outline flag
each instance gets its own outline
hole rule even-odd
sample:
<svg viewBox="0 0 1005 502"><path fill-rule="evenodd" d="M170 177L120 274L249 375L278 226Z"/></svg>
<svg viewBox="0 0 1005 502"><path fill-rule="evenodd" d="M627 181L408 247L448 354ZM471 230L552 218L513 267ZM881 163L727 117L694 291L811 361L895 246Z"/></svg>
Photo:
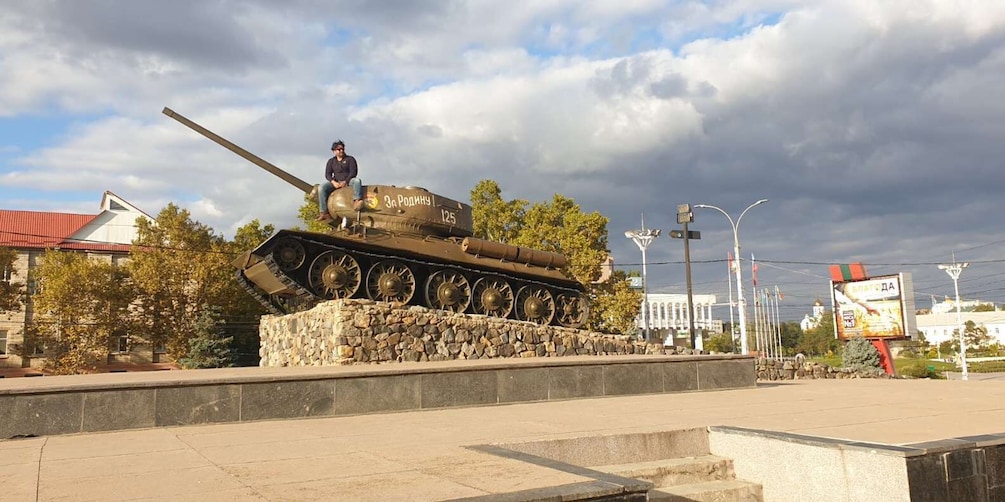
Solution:
<svg viewBox="0 0 1005 502"><path fill-rule="evenodd" d="M780 291L777 285L775 285L775 292L776 298L780 300L784 298L783 294Z"/></svg>
<svg viewBox="0 0 1005 502"><path fill-rule="evenodd" d="M735 269L736 265L733 258L732 254L728 252L727 254L728 262L728 268L729 272L735 272Z"/></svg>
<svg viewBox="0 0 1005 502"><path fill-rule="evenodd" d="M752 254L751 253L752 272L752 276L753 284L756 288L757 284L757 273L758 269L757 265L754 260L754 255Z"/></svg>

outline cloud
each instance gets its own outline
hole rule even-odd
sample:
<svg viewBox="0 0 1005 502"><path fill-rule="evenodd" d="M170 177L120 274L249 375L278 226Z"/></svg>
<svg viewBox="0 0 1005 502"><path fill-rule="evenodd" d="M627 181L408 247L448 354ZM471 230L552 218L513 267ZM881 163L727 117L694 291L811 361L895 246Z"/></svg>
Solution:
<svg viewBox="0 0 1005 502"><path fill-rule="evenodd" d="M171 200L191 210L196 218L227 234L251 219L290 226L302 201L299 191L158 113L166 105L311 183L319 181L332 139L342 138L359 161L363 183L417 185L462 201L480 178L497 179L506 197L544 201L557 191L610 218L611 250L619 264L638 269L638 251L620 232L637 226L643 211L648 224L671 229L677 204L715 204L734 216L760 197L772 200L746 214L740 228L743 247L766 261L760 280L781 282L787 298L807 304L826 294L826 263L865 261L872 272L915 271L918 294L941 293L946 281L932 264L958 251L965 260L993 260L1001 203L1005 149L1005 3L976 1L841 1L589 2L327 2L302 0L282 3L258 1L116 3L90 2L13 2L0 24L0 115L10 119L42 113L66 114L72 125L39 149L7 144L2 184L37 194L37 207L52 207L52 197L110 189L153 214ZM724 261L733 233L723 215L699 209L694 225L703 235L690 248L699 288L725 296ZM663 237L649 249L651 285L661 290L683 291L681 243ZM1005 289L991 279L977 291L1005 300Z"/></svg>

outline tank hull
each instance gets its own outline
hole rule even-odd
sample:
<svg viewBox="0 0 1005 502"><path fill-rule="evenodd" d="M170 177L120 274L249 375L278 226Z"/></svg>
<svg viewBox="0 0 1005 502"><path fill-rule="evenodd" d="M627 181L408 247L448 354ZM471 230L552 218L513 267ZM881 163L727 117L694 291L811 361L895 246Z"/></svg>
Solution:
<svg viewBox="0 0 1005 502"><path fill-rule="evenodd" d="M393 233L356 224L344 229L323 233L282 230L237 260L238 278L249 292L273 313L282 314L309 308L321 301L342 298L367 298L378 301L420 305L439 309L579 328L589 315L582 284L569 279L556 268L474 253L461 239Z"/></svg>

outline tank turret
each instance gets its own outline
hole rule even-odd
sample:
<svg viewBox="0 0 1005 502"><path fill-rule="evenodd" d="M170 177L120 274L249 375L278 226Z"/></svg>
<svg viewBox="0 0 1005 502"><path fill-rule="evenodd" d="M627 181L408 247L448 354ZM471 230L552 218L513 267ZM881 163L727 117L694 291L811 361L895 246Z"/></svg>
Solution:
<svg viewBox="0 0 1005 502"><path fill-rule="evenodd" d="M401 304L416 304L457 313L468 313L580 328L589 314L583 286L560 272L567 258L556 253L474 238L471 206L416 186L366 185L363 210L354 210L350 188L337 189L327 200L332 229L327 233L282 230L235 260L238 281L273 314L283 314L308 308L323 300L362 297ZM253 154L166 107L163 113L283 180L306 194L316 194L317 186L308 183Z"/></svg>

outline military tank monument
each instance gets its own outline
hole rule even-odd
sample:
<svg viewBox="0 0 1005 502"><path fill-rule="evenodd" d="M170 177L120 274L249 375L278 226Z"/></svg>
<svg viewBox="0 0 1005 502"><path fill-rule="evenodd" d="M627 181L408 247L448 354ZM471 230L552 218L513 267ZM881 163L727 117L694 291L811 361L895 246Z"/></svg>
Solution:
<svg viewBox="0 0 1005 502"><path fill-rule="evenodd" d="M582 285L560 272L567 258L560 254L474 238L471 206L433 193L417 186L366 185L364 209L353 210L351 189L336 190L326 203L332 217L328 233L282 230L234 261L238 282L271 313L281 315L308 309L325 300L362 298L405 305L417 305L458 313L468 313L577 328L585 323L589 310ZM306 194L315 194L316 187L247 151L166 107L163 113L281 179Z"/></svg>

